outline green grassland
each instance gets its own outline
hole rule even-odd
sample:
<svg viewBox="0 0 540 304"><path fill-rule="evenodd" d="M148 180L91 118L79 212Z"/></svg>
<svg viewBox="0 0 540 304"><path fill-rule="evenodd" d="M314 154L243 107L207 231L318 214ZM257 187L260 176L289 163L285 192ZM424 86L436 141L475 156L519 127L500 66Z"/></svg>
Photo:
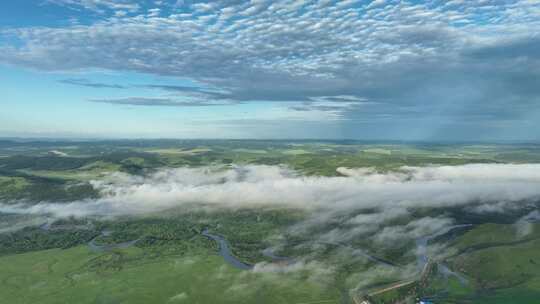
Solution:
<svg viewBox="0 0 540 304"><path fill-rule="evenodd" d="M425 294L439 294L441 303L517 303L532 304L537 303L540 296L540 224L530 224L533 226L529 234L518 237L515 225L503 224L484 224L478 226L455 239L450 245L458 252L447 259L448 265L455 271L467 278L468 283L463 283L454 278L437 279L432 281L429 287L425 290Z"/></svg>
<svg viewBox="0 0 540 304"><path fill-rule="evenodd" d="M260 272L241 271L225 263L222 257L217 254L218 249L216 243L199 234L205 228L228 238L234 255L247 262L254 263L267 260L259 252L270 244L264 241L277 231L303 215L279 210L245 210L237 212L224 212L210 215L205 212L179 213L103 221L76 219L67 219L54 222L46 229L35 226L0 235L0 279L3 283L0 287L1 303L92 303L308 303L320 301L324 303L337 303L340 296L340 287L332 277L322 276L307 269L285 274ZM96 244L115 244L136 239L140 240L131 247L99 251L91 250L87 243L94 239ZM106 235L102 235L101 231L111 231Z"/></svg>
<svg viewBox="0 0 540 304"><path fill-rule="evenodd" d="M518 229L515 225L505 224L507 225L490 223L486 223L478 226L469 231L459 238L455 240L452 247L455 248L461 252L468 252L485 248L504 246L509 246L517 244L524 243L537 239L540 239L540 225L530 223L530 231L525 235L520 235Z"/></svg>
<svg viewBox="0 0 540 304"><path fill-rule="evenodd" d="M528 227L526 233L520 232L516 224L492 223L485 223L458 230L434 241L446 243L448 253L446 258L439 261L447 265L453 271L459 274L460 278L436 269L429 277L426 284L421 284L416 295L430 299L435 303L460 304L514 303L525 304L536 304L540 298L540 262L540 223L527 223ZM371 303L396 303L398 298L405 299L398 288L371 297Z"/></svg>
<svg viewBox="0 0 540 304"><path fill-rule="evenodd" d="M100 254L92 252L83 245L65 250L55 249L0 257L1 303L202 303L324 303L337 303L338 295L336 291L328 288L322 283L310 278L308 273L300 273L294 276L286 276L269 273L242 272L224 263L221 257L203 250L192 250L188 255L171 256L155 258L147 257L145 251L139 248L131 248Z"/></svg>
<svg viewBox="0 0 540 304"><path fill-rule="evenodd" d="M30 184L27 180L21 177L0 176L0 196L6 197L15 196L19 193L25 190Z"/></svg>
<svg viewBox="0 0 540 304"><path fill-rule="evenodd" d="M88 266L91 270L108 278L114 277L113 283L109 283L108 279L98 280L95 274L84 273L84 277L91 277L96 290L108 290L106 284L117 284L116 280L124 280L123 274L130 275L130 269L141 269L140 272L134 272L133 276L141 275L150 264L162 267L166 261L186 257L217 256L220 265L213 264L199 275L203 278L213 277L216 268L229 268L229 264L223 264L223 258L217 255L218 248L216 243L202 236L200 232L204 229L223 236L229 241L233 254L242 261L253 264L260 262L272 263L270 258L261 255L262 250L273 245L271 237L284 233L286 228L302 219L304 213L291 210L260 209L213 212L184 212L180 210L137 218L128 218L105 221L84 220L75 218L55 221L46 230L36 225L0 235L0 268L4 259L19 258L34 263L38 253L54 252L62 261L71 259L62 257L63 252L78 253L72 259ZM279 274L273 273L240 272L235 269L229 270L237 275L225 277L223 285L228 289L237 284L247 291L262 290L241 297L245 303L257 302L266 303L309 303L313 301L326 301L320 303L338 303L356 283L350 276L366 270L365 264L350 260L345 256L337 257L329 252L321 252L317 258L334 268L333 272L321 274L316 273L325 269L324 264L319 265L312 274L310 269ZM88 251L90 240L99 245L117 244L135 239L139 240L129 248L87 253L88 257L82 255L79 249L84 248ZM28 268L14 266L24 277L23 281L33 286L41 278ZM150 284L148 289L141 289L140 293L150 290L158 296L154 299L159 302L168 292ZM79 291L72 284L61 288L74 290L59 295L59 300ZM6 292L18 295L16 291L22 288L5 285ZM231 303L239 299L227 297L217 303ZM202 304L210 300L192 292ZM94 299L96 291L89 290L89 297ZM110 294L114 295L122 290L111 289ZM70 267L71 273L82 266ZM151 275L139 280L154 279ZM108 235L102 235L102 231L109 231ZM75 277L82 275L78 269ZM130 280L125 286L134 283ZM81 285L84 290L88 285ZM45 295L38 293L36 297ZM57 276L64 278L69 275Z"/></svg>

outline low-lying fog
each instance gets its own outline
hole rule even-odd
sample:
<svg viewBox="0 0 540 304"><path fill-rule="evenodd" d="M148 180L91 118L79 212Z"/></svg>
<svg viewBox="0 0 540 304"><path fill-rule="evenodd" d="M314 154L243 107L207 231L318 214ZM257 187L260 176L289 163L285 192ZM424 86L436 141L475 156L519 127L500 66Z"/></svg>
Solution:
<svg viewBox="0 0 540 304"><path fill-rule="evenodd" d="M538 205L540 198L540 164L474 164L458 166L403 167L396 171L380 173L368 168L338 168L339 177L305 176L286 167L249 165L244 166L162 169L146 176L136 176L123 173L115 173L102 180L91 181L92 185L101 192L101 198L62 203L49 202L29 203L0 203L0 213L47 215L55 217L80 216L116 216L145 214L179 207L204 206L206 210L229 208L284 207L307 210L309 215L306 220L288 228L290 233L309 235L315 242L345 244L356 239L365 239L382 248L397 242L410 241L435 233L464 222L449 210L459 210L457 214L481 216L497 214L500 218L512 213L514 217L517 237L527 235L531 230L531 220L539 220ZM263 264L254 268L259 271L265 271L276 266Z"/></svg>
<svg viewBox="0 0 540 304"><path fill-rule="evenodd" d="M373 238L383 243L409 235L422 235L453 223L453 219L440 216L419 218L413 218L407 225L386 227L385 222L406 216L412 209L425 207L434 208L446 208L457 206L469 213L504 213L525 208L533 209L540 196L540 164L474 164L458 166L403 167L396 171L383 173L364 168L338 168L341 177L324 177L306 176L285 167L248 165L225 168L212 167L163 169L144 177L118 173L111 174L107 179L92 181L92 185L101 192L102 198L65 203L43 202L35 204L0 204L0 212L26 214L48 214L59 217L74 216L100 216L133 215L159 211L184 205L198 204L223 208L235 208L265 206L280 206L313 210L313 216L300 229L323 224L338 216L355 214L347 220L346 230L333 229L322 236L330 241L346 240L362 234L378 232Z"/></svg>
<svg viewBox="0 0 540 304"><path fill-rule="evenodd" d="M49 213L56 216L125 215L157 211L186 204L198 203L232 208L270 205L333 211L342 210L374 208L383 211L394 210L390 213L398 213L409 207L434 207L463 206L472 212L494 211L499 212L519 208L540 197L540 164L475 164L458 166L403 167L394 172L378 173L371 169L338 168L341 177L324 177L304 176L290 169L279 166L237 166L230 168L218 168L214 167L163 169L144 177L118 173L111 174L108 178L90 182L102 195L101 199L76 201L69 203L41 202L37 204L0 204L0 212L27 213ZM369 217L355 221L370 221ZM386 212L383 217L390 216Z"/></svg>

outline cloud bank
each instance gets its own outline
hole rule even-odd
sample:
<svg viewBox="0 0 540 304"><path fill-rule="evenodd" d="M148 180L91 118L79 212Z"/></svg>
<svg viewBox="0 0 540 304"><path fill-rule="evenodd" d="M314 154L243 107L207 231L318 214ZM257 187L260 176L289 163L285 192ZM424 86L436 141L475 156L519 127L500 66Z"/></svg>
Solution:
<svg viewBox="0 0 540 304"><path fill-rule="evenodd" d="M95 200L76 201L69 203L42 202L34 205L2 205L0 212L49 213L60 216L113 215L127 215L158 211L190 204L199 204L227 208L243 208L271 206L333 211L370 209L381 210L390 209L399 217L407 208L460 206L468 208L473 212L485 210L501 212L523 207L540 198L540 164L474 164L474 165L451 166L403 167L394 172L379 173L371 169L338 168L341 177L326 177L304 176L290 169L279 166L256 166L252 165L223 168L212 167L163 169L146 176L134 176L122 173L114 173L109 178L92 181L92 185L101 192L102 197ZM365 214L350 220L354 222L373 223L377 220Z"/></svg>

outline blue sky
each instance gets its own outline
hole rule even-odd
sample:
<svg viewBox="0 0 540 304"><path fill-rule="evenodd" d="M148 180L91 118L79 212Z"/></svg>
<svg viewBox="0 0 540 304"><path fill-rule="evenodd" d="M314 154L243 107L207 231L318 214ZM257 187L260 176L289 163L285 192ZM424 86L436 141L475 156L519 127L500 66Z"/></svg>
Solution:
<svg viewBox="0 0 540 304"><path fill-rule="evenodd" d="M1 2L0 10L0 136L102 138L300 138L496 141L501 140L540 140L540 117L540 0L461 0L441 1L349 0L241 1L141 0L26 0Z"/></svg>

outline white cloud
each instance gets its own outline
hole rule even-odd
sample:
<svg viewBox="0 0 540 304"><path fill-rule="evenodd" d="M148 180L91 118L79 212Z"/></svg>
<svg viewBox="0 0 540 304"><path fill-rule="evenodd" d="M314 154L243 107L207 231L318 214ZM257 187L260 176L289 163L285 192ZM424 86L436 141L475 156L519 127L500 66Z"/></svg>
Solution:
<svg viewBox="0 0 540 304"><path fill-rule="evenodd" d="M303 176L296 172L281 166L240 166L228 169L210 167L192 168L164 169L145 177L116 173L107 179L92 181L94 187L102 192L102 199L78 201L65 204L44 202L34 205L2 205L1 212L42 213L52 213L60 216L109 215L135 214L163 210L186 204L202 204L226 208L253 207L269 205L316 210L326 210L397 209L388 217L397 217L403 215L408 207L493 206L500 211L524 206L530 201L540 199L540 188L536 186L540 180L540 164L478 164L459 166L404 167L395 172L379 173L369 169L338 169L345 177L325 177ZM373 223L373 219L368 216L359 216L351 219L351 223Z"/></svg>
<svg viewBox="0 0 540 304"><path fill-rule="evenodd" d="M128 0L46 0L46 2L69 7L78 8L82 8L100 13L102 14L106 12L105 9L114 10L124 10L132 12L137 12L140 8L136 1Z"/></svg>
<svg viewBox="0 0 540 304"><path fill-rule="evenodd" d="M505 66L499 57L494 65L487 55L473 60L467 55L472 51L488 46L502 47L505 41L523 41L534 44L538 36L540 4L530 1L520 1L492 6L472 1L456 2L452 5L374 0L367 8L354 5L333 5L327 1L266 1L236 2L222 1L188 4L178 1L181 11L168 14L164 6L143 11L135 1L85 0L48 0L54 3L93 10L111 10L110 14L87 24L64 27L30 27L4 30L3 34L11 37L0 46L0 61L46 70L76 70L93 68L139 72L187 78L228 90L227 98L243 101L275 100L284 101L309 101L313 98L339 95L364 96L372 100L385 100L399 104L412 100L421 103L448 98L447 89L471 83L466 78L476 75L475 81L482 81L489 90L484 92L484 85L474 85L480 97L500 87L500 94L488 94L490 110L497 105L492 101L500 96L506 105L508 98L530 91L526 83L507 80L504 76L511 66L536 66L534 47L520 46L525 54L511 55ZM535 69L515 71L533 79ZM518 65L513 62L517 57L525 61ZM481 23L464 23L471 20L486 20ZM477 101L476 106L483 107L487 102ZM506 73L491 70L502 67ZM523 95L523 102L533 100ZM419 92L418 96L403 96ZM432 92L441 92L434 96L428 96ZM339 3L353 4L354 0Z"/></svg>
<svg viewBox="0 0 540 304"><path fill-rule="evenodd" d="M376 7L384 5L386 2L386 0L373 0L367 7L367 9L371 9Z"/></svg>

